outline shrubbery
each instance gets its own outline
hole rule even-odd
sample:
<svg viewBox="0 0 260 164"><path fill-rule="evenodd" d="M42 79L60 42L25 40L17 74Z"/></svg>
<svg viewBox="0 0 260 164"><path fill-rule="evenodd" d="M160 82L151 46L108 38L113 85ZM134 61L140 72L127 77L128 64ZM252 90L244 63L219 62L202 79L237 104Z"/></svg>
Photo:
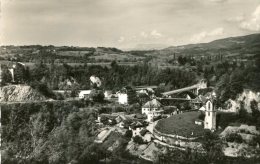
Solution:
<svg viewBox="0 0 260 164"><path fill-rule="evenodd" d="M142 138L143 137L141 137L138 135L136 135L133 139L134 142L140 144L144 144L144 142Z"/></svg>
<svg viewBox="0 0 260 164"><path fill-rule="evenodd" d="M243 141L242 137L238 134L234 133L231 133L226 136L226 140L227 142L231 142L242 143Z"/></svg>

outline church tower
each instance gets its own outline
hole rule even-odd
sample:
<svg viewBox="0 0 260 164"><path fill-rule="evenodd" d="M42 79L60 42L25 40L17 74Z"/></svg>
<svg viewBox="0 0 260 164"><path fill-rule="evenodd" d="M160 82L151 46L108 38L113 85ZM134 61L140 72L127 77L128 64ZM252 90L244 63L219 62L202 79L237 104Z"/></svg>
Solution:
<svg viewBox="0 0 260 164"><path fill-rule="evenodd" d="M209 99L206 101L205 108L205 116L204 125L204 129L216 130L216 111L213 103L213 99Z"/></svg>

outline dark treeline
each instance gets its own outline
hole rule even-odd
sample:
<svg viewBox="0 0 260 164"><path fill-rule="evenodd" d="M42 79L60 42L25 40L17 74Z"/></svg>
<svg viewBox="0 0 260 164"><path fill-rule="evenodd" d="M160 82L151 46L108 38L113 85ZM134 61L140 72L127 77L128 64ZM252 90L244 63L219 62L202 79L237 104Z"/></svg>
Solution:
<svg viewBox="0 0 260 164"><path fill-rule="evenodd" d="M159 69L156 67L152 67L145 63L140 65L132 66L119 66L115 61L111 63L111 68L95 65L71 66L65 63L62 65L57 65L53 63L49 66L41 62L37 64L31 69L25 69L26 71L17 72L16 76L23 78L18 81L30 84L34 82L39 82L44 83L51 89L64 89L63 85L60 85L69 79L72 82L78 83L80 89L87 89L91 88L89 78L93 75L97 76L101 79L102 83L102 87L105 89L119 89L124 86L128 85L132 86L145 85L158 85L162 83L168 86L168 89L179 88L187 86L196 83L196 74L197 73L179 69Z"/></svg>
<svg viewBox="0 0 260 164"><path fill-rule="evenodd" d="M256 55L253 61L248 61L244 62L238 61L232 61L224 60L216 63L212 62L203 62L197 61L194 67L183 66L172 68L161 69L155 66L150 65L148 62L143 62L138 65L130 66L120 65L115 61L112 62L109 67L98 65L89 65L85 64L72 66L66 63L60 64L56 64L53 60L50 65L43 62L39 62L29 69L28 67L18 66L15 70L15 81L18 83L25 83L37 88L40 84L40 88L47 88L52 90L63 89L68 90L77 89L90 89L90 76L94 75L99 77L102 82L102 89L118 90L125 86L154 85L158 85L159 92L167 91L188 86L196 83L199 79L204 78L208 81L208 86L214 86L220 101L218 101L221 105L230 98L235 99L237 95L243 91L243 89L250 89L254 91L259 91L260 75L260 59L259 55ZM10 83L12 79L7 67L1 64L2 70L2 83Z"/></svg>

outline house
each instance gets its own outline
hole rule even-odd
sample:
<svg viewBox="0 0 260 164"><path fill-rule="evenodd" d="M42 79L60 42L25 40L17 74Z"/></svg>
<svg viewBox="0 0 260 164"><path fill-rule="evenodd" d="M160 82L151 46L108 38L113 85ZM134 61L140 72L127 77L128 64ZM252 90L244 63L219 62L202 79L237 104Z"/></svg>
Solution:
<svg viewBox="0 0 260 164"><path fill-rule="evenodd" d="M103 122L101 123L111 125L117 124L120 128L126 128L128 129L130 125L135 119L133 115L128 115L124 112L119 112L117 113L107 114L103 113L98 116L97 118L97 122L99 123Z"/></svg>
<svg viewBox="0 0 260 164"><path fill-rule="evenodd" d="M106 129L104 130L99 133L94 141L94 142L99 143L103 143L111 133L113 131L110 129Z"/></svg>
<svg viewBox="0 0 260 164"><path fill-rule="evenodd" d="M147 114L147 120L148 122L152 122L156 120L155 119L157 120L161 118L160 116L162 115L164 111L162 110L155 110L157 111L152 111Z"/></svg>
<svg viewBox="0 0 260 164"><path fill-rule="evenodd" d="M203 125L204 123L204 121L199 119L196 119L195 122L196 125Z"/></svg>
<svg viewBox="0 0 260 164"><path fill-rule="evenodd" d="M140 136L140 132L143 130L146 125L142 122L138 121L134 121L136 122L131 123L129 127L129 130L133 130L132 131L133 136L131 137L136 137L134 136L138 135Z"/></svg>
<svg viewBox="0 0 260 164"><path fill-rule="evenodd" d="M112 95L112 91L108 90L107 89L104 93L105 98L107 99L111 99Z"/></svg>
<svg viewBox="0 0 260 164"><path fill-rule="evenodd" d="M117 93L118 99L118 103L121 104L125 105L130 104L131 104L135 101L136 97L136 92L132 87L128 86L127 86L123 88L118 92Z"/></svg>
<svg viewBox="0 0 260 164"><path fill-rule="evenodd" d="M201 107L203 107L203 103L204 105L206 101L207 100L205 96L201 95L200 95L197 97L192 101L191 102L193 105L193 109L198 110L204 111L205 110Z"/></svg>
<svg viewBox="0 0 260 164"><path fill-rule="evenodd" d="M151 88L140 88L139 90L138 88L136 92L139 94L144 94L151 98L155 97L154 93L156 92Z"/></svg>
<svg viewBox="0 0 260 164"><path fill-rule="evenodd" d="M158 117L162 115L164 111L163 112L161 103L158 100L154 99L150 101L149 101L143 105L142 110L142 114L146 114L147 116L147 118L148 122L152 122L154 118Z"/></svg>
<svg viewBox="0 0 260 164"><path fill-rule="evenodd" d="M142 137L143 141L147 143L151 142L153 136L151 132L144 128L144 130L143 128L140 132L140 137Z"/></svg>
<svg viewBox="0 0 260 164"><path fill-rule="evenodd" d="M91 90L81 90L79 93L79 97L80 99L89 98L89 96L91 92Z"/></svg>
<svg viewBox="0 0 260 164"><path fill-rule="evenodd" d="M128 104L128 97L127 93L119 93L117 94L118 98L118 103L120 104L124 104L124 105Z"/></svg>
<svg viewBox="0 0 260 164"><path fill-rule="evenodd" d="M146 114L146 116L149 112L153 111L156 111L161 109L162 105L157 99L153 99L153 100L146 102L142 107L142 114Z"/></svg>
<svg viewBox="0 0 260 164"><path fill-rule="evenodd" d="M108 125L114 125L122 121L118 119L118 115L114 114L107 114L103 113L101 114L97 117L97 121L100 123L102 123Z"/></svg>

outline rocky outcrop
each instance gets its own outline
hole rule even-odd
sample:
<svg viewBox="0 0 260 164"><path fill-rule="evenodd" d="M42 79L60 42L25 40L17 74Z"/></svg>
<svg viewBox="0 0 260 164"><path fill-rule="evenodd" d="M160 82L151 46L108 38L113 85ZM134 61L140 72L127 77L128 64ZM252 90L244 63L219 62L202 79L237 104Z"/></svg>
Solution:
<svg viewBox="0 0 260 164"><path fill-rule="evenodd" d="M10 86L5 86L0 88L0 102L11 102L36 101L41 101L46 100L46 97L44 96L40 93L31 87L30 86L22 85L8 85Z"/></svg>
<svg viewBox="0 0 260 164"><path fill-rule="evenodd" d="M250 113L252 112L251 107L251 101L255 100L258 104L258 109L260 109L260 94L259 92L255 92L251 90L245 90L240 94L239 94L235 100L233 100L229 99L226 103L227 104L227 108L226 110L230 112L238 112L240 108L240 102L243 102L244 104L245 109Z"/></svg>

